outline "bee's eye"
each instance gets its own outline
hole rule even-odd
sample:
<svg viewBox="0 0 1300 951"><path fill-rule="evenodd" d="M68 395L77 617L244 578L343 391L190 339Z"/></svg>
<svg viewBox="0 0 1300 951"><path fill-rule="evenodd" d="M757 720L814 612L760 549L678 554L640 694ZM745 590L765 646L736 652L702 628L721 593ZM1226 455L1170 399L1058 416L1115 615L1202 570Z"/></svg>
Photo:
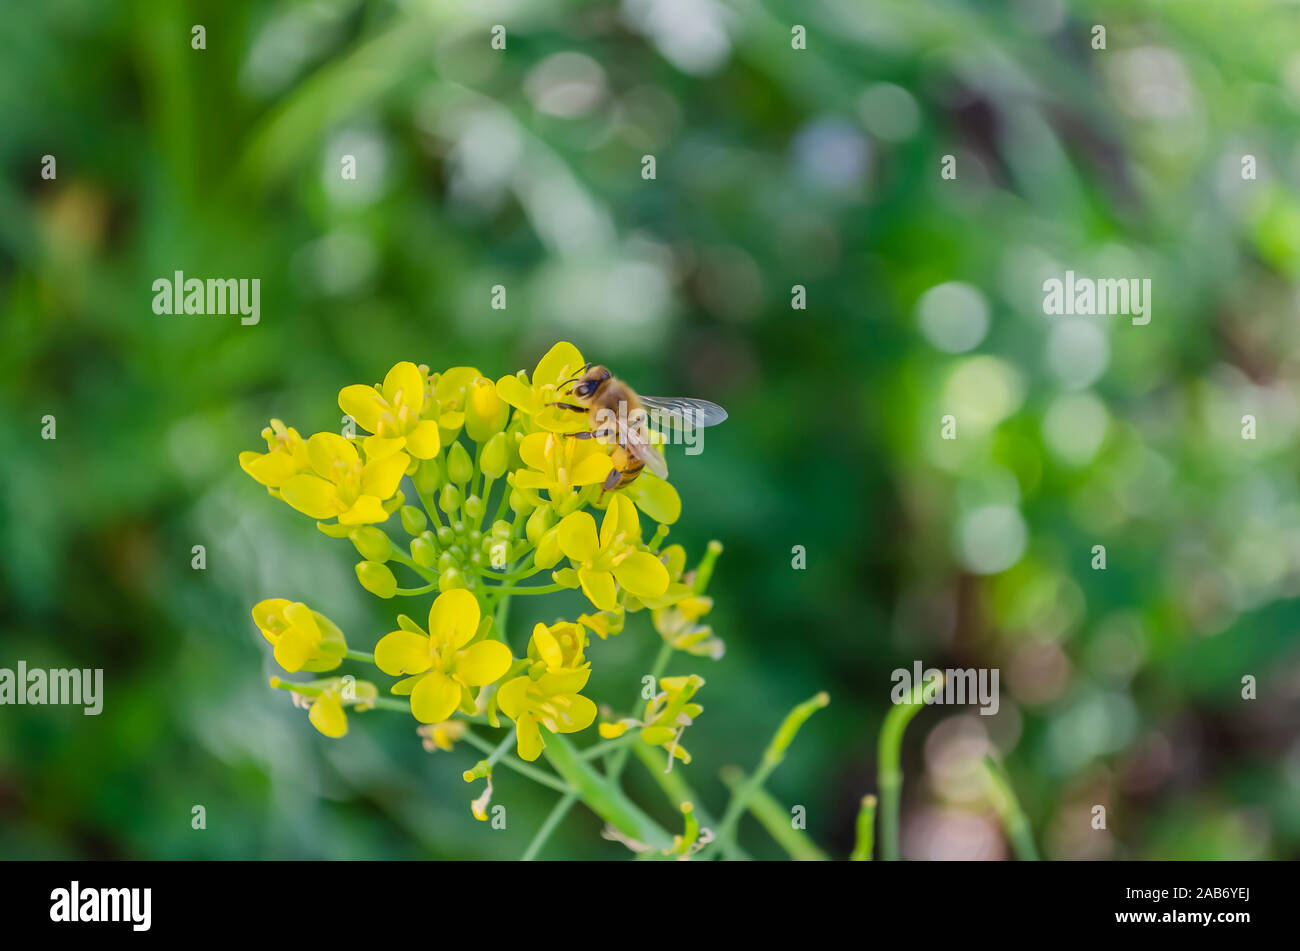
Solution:
<svg viewBox="0 0 1300 951"><path fill-rule="evenodd" d="M588 382L584 382L577 387L575 391L578 396L583 397L590 395L592 388L592 384Z"/></svg>

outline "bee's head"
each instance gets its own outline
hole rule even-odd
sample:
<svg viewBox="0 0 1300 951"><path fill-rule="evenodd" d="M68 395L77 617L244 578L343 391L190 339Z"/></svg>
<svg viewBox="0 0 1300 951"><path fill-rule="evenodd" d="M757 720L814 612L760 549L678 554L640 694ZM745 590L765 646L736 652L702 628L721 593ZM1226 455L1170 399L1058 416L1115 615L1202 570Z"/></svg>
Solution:
<svg viewBox="0 0 1300 951"><path fill-rule="evenodd" d="M595 398L605 382L612 378L609 370L603 366L596 365L587 367L579 376L575 377L566 393L581 405L589 405Z"/></svg>

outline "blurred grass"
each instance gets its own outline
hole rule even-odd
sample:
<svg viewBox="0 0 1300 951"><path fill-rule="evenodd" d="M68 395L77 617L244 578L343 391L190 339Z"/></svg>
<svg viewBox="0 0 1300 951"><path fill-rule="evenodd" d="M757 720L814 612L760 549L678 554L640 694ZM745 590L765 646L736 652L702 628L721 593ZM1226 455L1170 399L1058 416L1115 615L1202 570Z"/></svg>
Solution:
<svg viewBox="0 0 1300 951"><path fill-rule="evenodd" d="M822 688L835 700L801 735L770 788L779 803L806 807L810 836L835 857L847 856L896 666L996 666L1003 671L1002 711L993 719L940 709L920 714L905 746L904 856L1007 854L990 803L970 793L981 743L994 742L1047 858L1293 858L1300 854L1297 609L1300 571L1296 390L1300 65L1291 48L1300 12L1285 3L775 3L185 3L56 1L0 11L0 453L0 664L105 667L106 713L93 719L72 708L0 708L0 855L8 857L517 857L552 804L509 774L497 781L511 818L504 833L472 820L461 772L477 754L421 753L410 722L376 710L331 745L264 684L272 666L247 614L261 596L314 597L363 646L393 623L351 580L351 558L241 475L234 461L271 415L311 432L338 426L337 389L376 378L397 359L476 365L493 377L531 364L555 339L569 339L645 391L711 397L732 411L699 456L672 459L686 514L671 536L697 555L714 536L727 546L712 587L726 659L707 664L688 777L716 816L725 802L722 765L752 769L784 710ZM1146 328L1100 319L1073 331L1041 315L1041 275L1064 271L1153 278L1154 318ZM261 278L262 322L154 316L150 283L173 273ZM953 280L971 285L989 321L971 353L947 353L920 320L926 291ZM595 648L591 696L629 704L656 645L637 627ZM963 534L989 505L1019 512L1027 541L1013 568L980 574L989 539ZM575 809L546 850L549 856L619 856L590 815ZM658 820L679 823L653 782L632 768L629 779ZM758 857L779 853L747 819L741 841ZM358 182L340 182L339 155L358 155ZM491 24L508 25L507 51L489 49ZM1242 153L1258 157L1259 181L1240 180ZM1086 431L1099 405L1105 429L1090 453ZM495 283L509 286L508 311L487 306ZM792 23L807 25L808 50L789 49ZM191 545L207 545L208 571L190 570ZM207 807L208 834L190 830L192 805ZM1089 829L1094 803L1108 805L1108 830ZM941 155L957 156L958 180L939 179ZM959 439L939 440L945 413L958 416ZM1107 51L1089 48L1092 24L1108 27ZM1240 700L1243 675L1259 678L1259 699ZM190 24L206 26L207 50L190 49ZM1244 413L1258 417L1258 440L1239 438ZM43 415L58 418L58 440L39 440ZM1092 545L1107 545L1107 571L1090 569ZM789 309L793 284L807 287L808 310ZM657 181L639 177L645 153L657 156ZM57 180L40 179L42 155L57 157ZM791 570L792 546L806 546L807 570Z"/></svg>

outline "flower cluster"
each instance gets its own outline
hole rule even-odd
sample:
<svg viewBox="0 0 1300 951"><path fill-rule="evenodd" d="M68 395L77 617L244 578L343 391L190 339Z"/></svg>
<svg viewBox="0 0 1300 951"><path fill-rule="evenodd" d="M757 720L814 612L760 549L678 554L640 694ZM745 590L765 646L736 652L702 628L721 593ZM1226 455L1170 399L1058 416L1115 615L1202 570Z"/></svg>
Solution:
<svg viewBox="0 0 1300 951"><path fill-rule="evenodd" d="M559 342L532 369L492 380L470 366L435 372L409 361L393 366L378 385L346 385L337 396L347 427L305 437L276 419L262 432L267 451L241 453L240 466L275 497L314 520L324 535L349 540L360 556L355 572L362 587L382 599L428 598L425 626L400 613L394 628L378 638L372 654L349 648L337 625L304 603L271 597L253 608L253 618L285 671L330 672L347 660L368 662L393 679L386 699L373 684L347 677L298 684L276 679L273 685L296 693L319 731L334 738L347 733L346 710L403 709L415 717L426 749L445 749L478 738L473 727L494 728L509 719L519 765L537 761L553 737L585 731L597 720L597 704L585 694L591 672L591 634L602 640L624 631L628 616L645 610L670 652L720 658L722 644L700 620L712 604L703 591L720 547L712 545L695 571L687 571L685 550L662 543L682 509L676 489L647 470L622 489L606 491L607 476L626 456L618 446L591 437L588 415L562 406L565 388L587 365L576 346ZM690 699L704 679L692 675L658 679L661 689L639 718L601 726L608 741L635 722L644 741L688 762L680 731L701 709ZM572 619L536 620L526 645L511 646L506 627L507 607L523 596L578 591L588 607ZM493 750L466 778L488 778L504 750Z"/></svg>

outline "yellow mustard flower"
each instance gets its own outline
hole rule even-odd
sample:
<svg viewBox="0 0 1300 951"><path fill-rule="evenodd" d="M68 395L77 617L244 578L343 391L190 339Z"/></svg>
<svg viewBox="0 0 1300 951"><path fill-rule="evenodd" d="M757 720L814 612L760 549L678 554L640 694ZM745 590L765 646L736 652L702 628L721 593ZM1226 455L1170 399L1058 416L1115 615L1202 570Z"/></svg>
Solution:
<svg viewBox="0 0 1300 951"><path fill-rule="evenodd" d="M573 344L563 341L554 345L537 363L531 378L522 370L516 375L501 377L496 384L497 392L502 399L531 421L532 428L561 433L572 433L591 429L587 415L547 404L567 401L560 390L581 371L585 364L582 354Z"/></svg>
<svg viewBox="0 0 1300 951"><path fill-rule="evenodd" d="M454 744L463 737L468 727L467 723L462 720L447 720L438 723L421 725L417 730L417 734L421 737L423 748L430 753L440 750L451 752L454 748Z"/></svg>
<svg viewBox="0 0 1300 951"><path fill-rule="evenodd" d="M576 569L577 579L589 600L601 611L619 611L618 586L640 598L654 598L664 594L669 584L669 575L663 563L651 553L640 549L641 536L639 518L632 502L619 494L611 502L606 510L598 536L594 518L585 511L570 513L556 526L559 548Z"/></svg>
<svg viewBox="0 0 1300 951"><path fill-rule="evenodd" d="M269 489L277 489L293 476L312 469L306 443L295 428L287 427L281 420L272 419L269 426L263 429L261 434L268 444L268 452L245 451L239 454L239 465L255 480Z"/></svg>
<svg viewBox="0 0 1300 951"><path fill-rule="evenodd" d="M550 493L563 493L574 487L601 484L609 474L612 464L607 451L594 440L581 440L549 432L538 432L524 436L519 445L519 453L522 460L529 468L516 470L514 483L519 489L532 490L546 489Z"/></svg>
<svg viewBox="0 0 1300 951"><path fill-rule="evenodd" d="M513 659L509 647L497 640L475 640L480 634L481 611L478 602L468 590L459 588L443 592L434 602L429 612L428 633L404 629L391 632L379 641L375 650L375 664L387 674L408 677L391 688L396 695L409 695L413 715L422 722L432 724L447 720L459 707L471 713L474 709L474 696L470 689L495 682L509 670Z"/></svg>
<svg viewBox="0 0 1300 951"><path fill-rule="evenodd" d="M347 734L348 728L345 707L354 706L359 709L372 709L378 694L377 687L371 683L348 676L315 681L305 684L286 684L278 678L272 678L271 686L293 690L294 706L307 708L309 721L322 734L331 738L340 738Z"/></svg>
<svg viewBox="0 0 1300 951"><path fill-rule="evenodd" d="M338 401L340 408L355 419L358 425L372 434L366 438L364 443L368 459L377 460L404 450L417 459L429 459L437 455L441 447L438 422L421 417L426 401L426 376L413 362L405 361L392 366L381 386L351 385L340 390Z"/></svg>
<svg viewBox="0 0 1300 951"><path fill-rule="evenodd" d="M476 380L485 379L477 368L470 366L456 366L439 373L430 375L424 412L425 418L437 420L443 445L447 445L454 441L465 423L470 390Z"/></svg>
<svg viewBox="0 0 1300 951"><path fill-rule="evenodd" d="M629 727L637 726L641 728L640 738L646 743L663 747L669 753L670 761L674 758L688 764L692 758L680 743L681 734L702 712L702 706L691 701L695 693L705 683L704 678L693 675L659 678L661 692L648 702L641 720L626 718L613 723L602 723L598 728L599 734L606 739L616 738L624 734Z"/></svg>
<svg viewBox="0 0 1300 951"><path fill-rule="evenodd" d="M252 617L263 636L273 645L275 660L289 673L304 670L315 672L331 670L339 666L347 650L343 633L332 621L300 602L294 602L281 598L261 600L252 610Z"/></svg>
<svg viewBox="0 0 1300 951"><path fill-rule="evenodd" d="M653 625L663 639L677 649L696 656L706 656L717 661L725 654L725 643L715 635L710 625L697 623L711 610L714 601L708 596L690 594L668 606L655 609L651 612Z"/></svg>
<svg viewBox="0 0 1300 951"><path fill-rule="evenodd" d="M580 694L590 675L589 667L574 670L564 668L548 669L535 680L526 675L508 681L497 691L497 702L501 711L515 722L518 754L526 761L536 760L546 745L539 728L543 726L551 733L575 733L587 728L596 719L597 707L590 699Z"/></svg>
<svg viewBox="0 0 1300 951"><path fill-rule="evenodd" d="M390 516L383 503L393 497L410 459L405 453L399 452L363 462L353 443L334 433L317 433L306 441L312 472L294 475L279 488L282 498L298 511L317 519L337 517L341 525L357 525L383 522Z"/></svg>
<svg viewBox="0 0 1300 951"><path fill-rule="evenodd" d="M586 631L581 623L560 621L549 626L539 622L534 627L528 649L528 657L539 674L546 670L574 670L589 666L584 657L587 640Z"/></svg>

